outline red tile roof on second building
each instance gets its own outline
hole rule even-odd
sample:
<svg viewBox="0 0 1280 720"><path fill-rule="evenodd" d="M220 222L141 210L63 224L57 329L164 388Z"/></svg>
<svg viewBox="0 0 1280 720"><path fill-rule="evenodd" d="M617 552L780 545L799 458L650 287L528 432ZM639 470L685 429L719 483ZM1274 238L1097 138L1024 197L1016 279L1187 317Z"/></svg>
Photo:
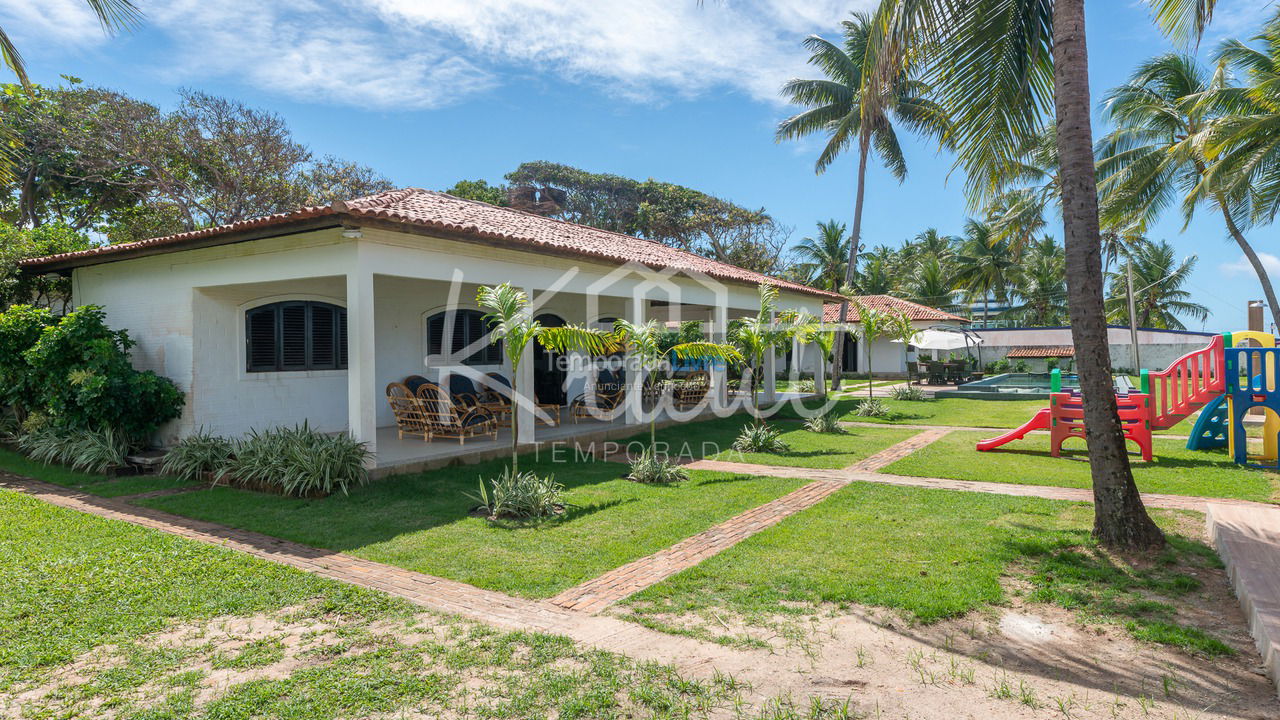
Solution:
<svg viewBox="0 0 1280 720"><path fill-rule="evenodd" d="M890 311L903 314L912 320L923 321L954 322L969 323L968 319L924 305L888 295L866 295L855 297L849 306L845 322L860 322L858 311L859 304L879 311ZM823 322L836 323L839 317L839 304L829 303L824 305Z"/></svg>
<svg viewBox="0 0 1280 720"><path fill-rule="evenodd" d="M1053 358L1074 357L1074 346L1022 346L1010 350L1005 356L1009 358Z"/></svg>
<svg viewBox="0 0 1280 720"><path fill-rule="evenodd" d="M28 270L57 269L125 259L133 255L182 250L184 243L270 226L283 226L306 220L332 217L335 223L359 224L361 218L379 219L408 226L445 232L472 239L500 241L539 250L622 263L634 262L656 269L667 268L704 274L717 279L754 284L770 284L785 290L831 299L834 294L720 262L654 241L416 188L407 188L293 211L169 236L22 261L21 265Z"/></svg>

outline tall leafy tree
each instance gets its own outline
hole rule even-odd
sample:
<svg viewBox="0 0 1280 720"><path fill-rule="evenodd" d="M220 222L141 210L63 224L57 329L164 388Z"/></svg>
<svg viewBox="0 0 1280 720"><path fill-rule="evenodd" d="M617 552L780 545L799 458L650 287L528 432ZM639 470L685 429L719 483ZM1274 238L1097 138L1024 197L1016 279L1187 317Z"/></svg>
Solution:
<svg viewBox="0 0 1280 720"><path fill-rule="evenodd" d="M817 223L818 231L815 237L805 237L794 247L793 251L810 285L835 292L839 291L847 275L846 268L850 252L850 241L846 233L846 226L833 219Z"/></svg>
<svg viewBox="0 0 1280 720"><path fill-rule="evenodd" d="M971 302L981 300L984 308L984 320L990 321L989 304L992 298L1001 303L1007 303L1010 290L1018 265L1009 240L998 238L989 224L971 219L965 225L965 241L956 258L956 271L952 279L956 287L964 290Z"/></svg>
<svg viewBox="0 0 1280 720"><path fill-rule="evenodd" d="M906 293L910 300L942 310L949 311L956 307L952 297L955 285L950 272L938 257L928 257L918 263L912 276L906 287Z"/></svg>
<svg viewBox="0 0 1280 720"><path fill-rule="evenodd" d="M1111 378L1103 288L1098 202L1092 132L1084 0L883 0L877 11L876 54L882 61L877 76L897 76L910 61L925 64L924 79L933 85L941 103L951 112L959 163L966 171L971 198L980 201L1017 154L1017 148L1040 127L1050 110L1055 115L1068 287L1068 305L1082 394L1095 502L1094 534L1102 544L1114 547L1147 548L1163 546L1164 536L1147 514L1132 476ZM1148 0L1158 25L1181 41L1197 40L1211 17L1215 0Z"/></svg>
<svg viewBox="0 0 1280 720"><path fill-rule="evenodd" d="M104 31L110 34L132 28L141 20L141 13L131 0L83 0L97 17ZM24 87L29 87L30 83L25 62L18 48L12 41L5 28L0 27L0 58ZM15 135L7 127L0 125L0 183L13 182L13 155L9 147Z"/></svg>
<svg viewBox="0 0 1280 720"><path fill-rule="evenodd" d="M1132 266L1133 287L1137 324L1142 327L1182 330L1186 327L1177 315L1183 315L1199 320L1205 320L1209 314L1208 308L1191 300L1192 294L1182 288L1188 281L1197 261L1194 255L1178 260L1173 247L1164 241L1156 242L1145 241L1135 247L1118 269L1109 275L1109 293L1106 303L1109 319L1116 323L1129 324L1128 299L1129 295L1128 268Z"/></svg>
<svg viewBox="0 0 1280 720"><path fill-rule="evenodd" d="M1012 296L1013 304L1008 313L1019 323L1026 326L1042 326L1061 325L1067 320L1064 302L1066 297L1065 256L1063 249L1053 238L1046 236L1024 251L1013 281Z"/></svg>
<svg viewBox="0 0 1280 720"><path fill-rule="evenodd" d="M794 79L783 85L782 96L807 109L781 122L775 134L779 141L818 135L826 136L826 143L815 164L815 172L822 173L845 151L856 144L858 159L851 239L844 286L853 286L861 233L867 165L873 150L888 170L900 181L906 177L907 167L894 123L900 124L924 136L945 139L949 132L947 118L941 107L927 97L928 87L903 71L879 75L873 72L876 63L871 15L856 12L843 23L843 38L839 44L814 35L804 40L804 48L810 52L809 63L820 70L822 77L814 79ZM835 363L839 368L844 345L842 331L837 331ZM832 389L839 389L840 373L833 373ZM847 315L848 301L841 302L840 317Z"/></svg>
<svg viewBox="0 0 1280 720"><path fill-rule="evenodd" d="M1218 161L1235 172L1210 172L1213 161L1205 155L1206 137L1228 133L1247 136L1246 126L1258 127L1257 122L1242 119L1261 107L1251 91L1223 86L1224 76L1215 79L1188 54L1166 53L1140 63L1128 82L1107 92L1105 102L1106 115L1116 128L1099 142L1099 189L1102 194L1102 217L1108 224L1142 231L1175 203L1179 205L1186 227L1198 206L1206 204L1222 215L1229 236L1236 242L1256 274L1274 318L1280 324L1280 306L1266 268L1242 231L1244 205L1232 198L1259 193L1257 187L1240 187L1236 179L1248 179L1252 174L1237 163L1254 151L1250 139L1243 139ZM1260 53L1237 42L1227 43L1224 57L1233 57L1248 68ZM1257 78L1263 88L1280 74ZM1274 28L1276 47L1280 50L1280 27ZM1272 116L1280 122L1280 103ZM1265 62L1276 62L1269 54Z"/></svg>

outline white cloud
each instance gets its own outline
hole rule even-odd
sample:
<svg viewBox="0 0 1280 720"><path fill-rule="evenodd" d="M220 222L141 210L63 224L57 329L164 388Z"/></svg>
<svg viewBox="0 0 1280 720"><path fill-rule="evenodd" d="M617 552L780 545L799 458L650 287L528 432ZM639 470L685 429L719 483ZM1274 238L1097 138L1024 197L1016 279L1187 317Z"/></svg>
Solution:
<svg viewBox="0 0 1280 720"><path fill-rule="evenodd" d="M53 41L63 45L81 45L102 42L105 38L101 25L84 0L42 0L36 3L29 0L0 0L0 26L21 46L26 43Z"/></svg>
<svg viewBox="0 0 1280 720"><path fill-rule="evenodd" d="M437 107L504 84L513 84L543 75L599 86L614 95L637 102L695 96L715 88L730 88L760 100L776 102L778 88L784 80L807 71L799 41L810 32L833 34L849 10L873 6L876 0L709 0L701 4L691 0L244 0L176 0L145 5L147 30L167 36L174 46L173 63L161 71L181 82L194 84L207 77L230 77L291 97L382 108ZM0 0L0 14L34 34L69 44L102 34L79 0L43 0L69 20L30 20L39 15L28 0Z"/></svg>
<svg viewBox="0 0 1280 720"><path fill-rule="evenodd" d="M1238 276L1257 277L1252 266L1244 255L1240 254L1234 262L1220 264L1219 269L1222 274L1229 278ZM1268 274L1274 277L1280 275L1280 257L1269 253L1259 252L1258 256Z"/></svg>

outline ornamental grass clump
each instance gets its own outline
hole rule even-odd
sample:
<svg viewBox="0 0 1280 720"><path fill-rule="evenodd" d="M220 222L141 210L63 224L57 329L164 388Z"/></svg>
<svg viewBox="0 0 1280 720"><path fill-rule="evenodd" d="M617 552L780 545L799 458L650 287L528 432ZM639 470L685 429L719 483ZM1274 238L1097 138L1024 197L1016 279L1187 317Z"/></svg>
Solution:
<svg viewBox="0 0 1280 720"><path fill-rule="evenodd" d="M823 433L843 433L844 431L840 424L840 413L833 408L831 408L819 415L809 418L804 425L805 429L812 432Z"/></svg>
<svg viewBox="0 0 1280 720"><path fill-rule="evenodd" d="M123 434L110 428L99 430L71 429L44 424L20 436L18 443L20 449L37 462L64 464L75 470L93 473L101 473L110 469L125 466L129 445Z"/></svg>
<svg viewBox="0 0 1280 720"><path fill-rule="evenodd" d="M254 431L236 447L234 456L225 466L219 477L251 488L275 491L294 497L329 495L335 492L346 494L351 487L361 485L368 481L366 464L370 455L364 444L355 440L345 433L331 434L317 432L305 424L291 428L280 427L260 432Z"/></svg>
<svg viewBox="0 0 1280 720"><path fill-rule="evenodd" d="M161 469L161 473L185 482L196 482L219 475L225 470L235 454L235 444L232 440L200 431L183 439L171 450L165 456Z"/></svg>
<svg viewBox="0 0 1280 720"><path fill-rule="evenodd" d="M915 385L909 384L895 387L891 391L891 396L894 400L919 402L920 401L925 401L927 397L922 389Z"/></svg>
<svg viewBox="0 0 1280 720"><path fill-rule="evenodd" d="M890 411L887 405L883 401L878 398L868 398L860 401L855 408L853 412L855 416L863 417L882 418L890 415Z"/></svg>
<svg viewBox="0 0 1280 720"><path fill-rule="evenodd" d="M688 472L678 464L658 454L650 448L646 448L631 462L630 469L627 479L640 483L651 484L669 484L689 480Z"/></svg>
<svg viewBox="0 0 1280 720"><path fill-rule="evenodd" d="M745 426L733 443L732 448L739 452L770 452L774 453L785 452L790 449L788 444L781 440L780 431L763 422L757 422Z"/></svg>
<svg viewBox="0 0 1280 720"><path fill-rule="evenodd" d="M505 520L525 520L549 517L563 512L567 506L562 497L564 487L550 475L542 476L532 472L514 472L507 468L499 475L486 482L482 477L479 481L479 494L466 494L481 504L475 510L484 514L490 521Z"/></svg>

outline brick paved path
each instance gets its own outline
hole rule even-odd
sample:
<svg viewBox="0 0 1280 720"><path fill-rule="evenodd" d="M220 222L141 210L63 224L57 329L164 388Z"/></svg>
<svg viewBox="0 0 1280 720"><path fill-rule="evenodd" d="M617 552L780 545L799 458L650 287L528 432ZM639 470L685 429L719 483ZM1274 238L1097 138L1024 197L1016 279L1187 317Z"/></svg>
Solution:
<svg viewBox="0 0 1280 720"><path fill-rule="evenodd" d="M931 428L868 457L844 470L780 467L704 460L691 463L686 467L693 469L711 469L755 475L808 479L813 481L782 497L736 516L720 524L649 556L638 559L554 596L550 602L568 609L596 613L637 592L691 567L798 512L811 507L850 482L848 472L855 470L871 471L885 466L950 433L950 428Z"/></svg>

